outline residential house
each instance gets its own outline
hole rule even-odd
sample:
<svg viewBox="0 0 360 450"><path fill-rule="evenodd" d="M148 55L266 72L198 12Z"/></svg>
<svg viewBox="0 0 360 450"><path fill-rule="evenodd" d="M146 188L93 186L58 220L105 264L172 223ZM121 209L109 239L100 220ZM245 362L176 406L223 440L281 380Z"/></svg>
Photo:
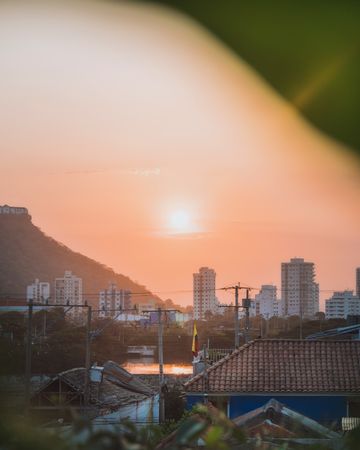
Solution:
<svg viewBox="0 0 360 450"><path fill-rule="evenodd" d="M259 339L244 345L191 379L185 385L188 409L198 402L203 402L206 397L227 413L228 417L232 419L264 405L268 400L273 399L300 413L324 424L335 422L339 425L342 418L347 416L360 417L360 341L345 341L263 340Z"/></svg>
<svg viewBox="0 0 360 450"><path fill-rule="evenodd" d="M90 372L89 401L86 405L85 392L85 368L76 368L65 371L52 378L37 391L31 398L31 417L39 423L52 425L58 423L68 423L72 421L73 412L84 413L96 424L107 425L117 423L124 418L128 418L137 423L158 422L158 397L153 388L112 361L108 361L103 367L93 367Z"/></svg>

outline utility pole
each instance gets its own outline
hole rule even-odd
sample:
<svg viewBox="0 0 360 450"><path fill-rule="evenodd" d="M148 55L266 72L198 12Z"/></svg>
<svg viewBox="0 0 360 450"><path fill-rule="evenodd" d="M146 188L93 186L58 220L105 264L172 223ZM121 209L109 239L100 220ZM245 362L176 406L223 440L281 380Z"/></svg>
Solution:
<svg viewBox="0 0 360 450"><path fill-rule="evenodd" d="M233 289L235 292L234 320L235 346L235 349L239 348L240 342L239 337L240 339L240 331L239 316L238 312L239 308L245 309L245 342L248 342L249 336L248 337L249 331L249 311L251 302L249 297L249 293L251 288L247 287L242 287L239 282L237 285L228 287L222 288L224 290ZM242 306L239 305L239 290L245 289L247 293L246 295L246 299L243 299ZM230 305L220 305L223 307L233 307Z"/></svg>
<svg viewBox="0 0 360 450"><path fill-rule="evenodd" d="M302 340L303 338L303 298L304 298L302 289L300 287L300 291L299 308L299 339Z"/></svg>
<svg viewBox="0 0 360 450"><path fill-rule="evenodd" d="M239 340L240 336L239 335L240 331L239 322L239 316L238 312L239 308L239 292L240 284L238 283L239 284L234 287L235 291L235 303L234 320L235 340L235 348L236 350L239 346L240 342Z"/></svg>
<svg viewBox="0 0 360 450"><path fill-rule="evenodd" d="M31 368L32 346L32 325L33 305L33 301L29 299L28 312L27 330L26 349L26 357L25 380L25 405L26 413L29 414L30 405L31 385Z"/></svg>
<svg viewBox="0 0 360 450"><path fill-rule="evenodd" d="M159 370L159 423L163 423L165 419L165 405L163 389L164 385L163 360L163 331L162 312L161 308L158 308L158 348Z"/></svg>
<svg viewBox="0 0 360 450"><path fill-rule="evenodd" d="M250 302L249 293L250 289L248 288L246 288L246 297L247 298L243 299L243 307L245 310L245 343L248 343L249 339L250 320L249 317Z"/></svg>
<svg viewBox="0 0 360 450"><path fill-rule="evenodd" d="M43 336L45 339L46 335L47 321L47 310L45 309L42 311L44 312L43 315Z"/></svg>
<svg viewBox="0 0 360 450"><path fill-rule="evenodd" d="M158 322L158 348L159 370L159 422L162 423L165 421L165 409L164 386L165 386L164 379L164 370L163 365L164 367L163 346L163 313L170 312L179 312L175 309L171 310L162 310L160 307L155 310L146 310L142 312L146 313L157 312Z"/></svg>
<svg viewBox="0 0 360 450"><path fill-rule="evenodd" d="M43 311L43 338L47 337L46 336L47 322L47 308L44 308ZM49 304L49 298L44 299L42 296L42 301L41 303L45 304L47 307Z"/></svg>
<svg viewBox="0 0 360 450"><path fill-rule="evenodd" d="M204 403L207 404L208 402L209 383L208 378L207 355L207 351L206 344L204 344L203 347L204 367L204 375L203 379L204 385Z"/></svg>
<svg viewBox="0 0 360 450"><path fill-rule="evenodd" d="M90 391L90 375L91 353L91 326L92 310L91 306L87 306L87 312L86 335L86 342L85 365L85 369L84 392L84 399L85 407L87 408L89 407Z"/></svg>

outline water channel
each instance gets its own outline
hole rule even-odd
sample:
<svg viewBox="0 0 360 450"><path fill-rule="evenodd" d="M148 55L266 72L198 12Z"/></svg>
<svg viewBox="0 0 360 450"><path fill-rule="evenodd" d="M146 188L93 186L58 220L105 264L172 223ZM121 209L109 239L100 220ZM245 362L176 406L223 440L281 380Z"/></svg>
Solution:
<svg viewBox="0 0 360 450"><path fill-rule="evenodd" d="M122 365L122 367L132 374L155 375L159 373L159 365L153 357L133 357L127 359ZM193 368L191 364L177 364L164 364L164 374L173 375L191 375L193 372Z"/></svg>

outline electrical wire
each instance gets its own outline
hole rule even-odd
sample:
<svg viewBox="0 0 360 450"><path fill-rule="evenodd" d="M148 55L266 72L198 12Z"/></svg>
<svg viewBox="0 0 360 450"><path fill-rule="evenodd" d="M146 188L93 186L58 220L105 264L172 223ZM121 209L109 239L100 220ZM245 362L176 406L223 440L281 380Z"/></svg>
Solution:
<svg viewBox="0 0 360 450"><path fill-rule="evenodd" d="M193 293L193 289L185 289L181 290L164 291L130 292L129 296L133 297L135 296L146 297L153 297L157 295L173 294L188 293ZM25 298L23 294L15 293L6 293L0 293L0 298L7 297L15 298L17 297L21 299ZM226 286L228 287L202 289L202 292L213 291L227 291L231 290L235 286ZM98 292L88 292L82 293L82 297L98 297L100 293L105 290L102 290ZM240 287L243 290L249 289L249 291L260 291L263 289L261 287L249 286L245 285ZM288 289L284 289L278 288L274 284L277 292L291 292L304 290L300 288ZM348 289L319 289L319 292L341 292Z"/></svg>

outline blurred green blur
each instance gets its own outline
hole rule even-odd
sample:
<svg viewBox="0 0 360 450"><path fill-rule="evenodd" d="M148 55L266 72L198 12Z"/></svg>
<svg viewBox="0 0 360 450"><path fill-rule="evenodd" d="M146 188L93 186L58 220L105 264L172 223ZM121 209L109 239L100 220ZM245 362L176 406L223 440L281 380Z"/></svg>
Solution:
<svg viewBox="0 0 360 450"><path fill-rule="evenodd" d="M360 110L360 2L353 0L303 0L299 1L283 0L229 0L221 1L199 0L159 0L157 3L173 7L191 16L203 25L232 49L262 75L280 94L291 102L307 119L324 132L349 146L360 156L360 134L359 130Z"/></svg>

